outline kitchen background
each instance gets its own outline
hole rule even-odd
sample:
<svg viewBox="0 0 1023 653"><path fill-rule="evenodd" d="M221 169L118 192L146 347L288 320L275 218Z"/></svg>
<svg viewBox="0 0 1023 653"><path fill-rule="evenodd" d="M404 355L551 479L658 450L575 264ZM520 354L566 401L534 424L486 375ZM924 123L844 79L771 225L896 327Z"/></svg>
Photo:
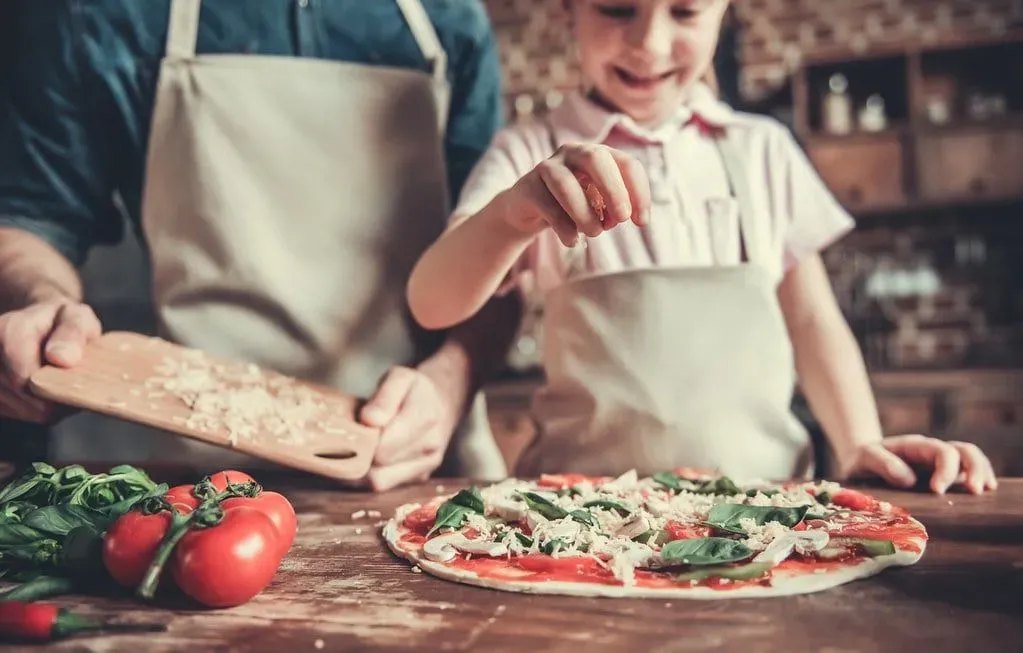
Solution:
<svg viewBox="0 0 1023 653"><path fill-rule="evenodd" d="M867 357L887 433L919 432L978 442L993 459L998 473L1023 475L1023 43L1023 0L734 0L716 65L722 95L737 108L774 115L792 128L829 186L857 218L858 230L826 251L825 259L842 306ZM497 34L503 65L507 115L510 121L530 120L557 105L567 92L581 85L561 0L484 0ZM150 329L144 256L130 236L119 247L96 251L85 269L88 296L108 328ZM527 413L529 394L542 379L538 363L542 306L533 306L502 378L487 389L493 425L505 455L512 463L533 435ZM85 430L101 441L110 423L82 414L58 428L51 452L68 459L85 456L61 431ZM44 440L36 436L23 437L7 422L2 440L5 458L38 459ZM796 407L811 424L812 417L801 404Z"/></svg>
<svg viewBox="0 0 1023 653"><path fill-rule="evenodd" d="M866 355L887 433L919 432L976 442L991 455L1000 473L1023 474L1023 0L733 0L716 67L723 96L737 108L774 115L792 128L830 188L857 219L859 229L827 251L824 257L838 297ZM581 80L567 33L570 28L561 0L486 0L501 49L509 121L530 120L556 106ZM506 456L514 460L533 435L526 412L529 392L539 383L540 306L535 306L511 357L508 375L489 392L492 421ZM812 418L800 403L797 408L810 423Z"/></svg>

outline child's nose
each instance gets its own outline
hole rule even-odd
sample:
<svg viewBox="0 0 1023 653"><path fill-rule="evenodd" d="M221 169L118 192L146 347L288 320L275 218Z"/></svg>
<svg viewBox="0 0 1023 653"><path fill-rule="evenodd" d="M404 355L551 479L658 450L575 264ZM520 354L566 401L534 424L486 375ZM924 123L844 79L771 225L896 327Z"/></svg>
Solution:
<svg viewBox="0 0 1023 653"><path fill-rule="evenodd" d="M661 12L651 12L651 14L633 22L629 29L628 38L629 45L651 57L665 57L671 53L672 32L674 23L670 15L666 16Z"/></svg>

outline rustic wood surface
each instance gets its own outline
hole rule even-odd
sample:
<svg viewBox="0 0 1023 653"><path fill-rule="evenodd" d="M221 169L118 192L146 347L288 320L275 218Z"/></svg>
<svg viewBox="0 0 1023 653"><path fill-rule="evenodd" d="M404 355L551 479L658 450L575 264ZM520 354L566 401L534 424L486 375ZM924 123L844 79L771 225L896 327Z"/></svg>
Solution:
<svg viewBox="0 0 1023 653"><path fill-rule="evenodd" d="M715 601L639 599L593 599L520 595L460 585L411 572L408 564L392 556L379 537L380 525L398 505L460 488L458 480L441 480L380 495L344 490L310 478L260 478L266 486L289 496L299 514L299 537L272 585L250 603L227 611L200 610L182 598L168 597L149 607L129 597L67 597L59 603L83 612L140 621L165 621L170 629L163 634L91 636L50 645L46 650L73 651L363 651L601 651L709 651L721 648L749 653L764 651L929 651L1016 651L1023 640L1023 479L1004 479L995 494L979 497L955 493L944 496L879 490L869 490L912 511L927 527L932 537L923 559L914 567L894 570L823 593L787 598ZM352 518L360 510L375 511L362 518Z"/></svg>

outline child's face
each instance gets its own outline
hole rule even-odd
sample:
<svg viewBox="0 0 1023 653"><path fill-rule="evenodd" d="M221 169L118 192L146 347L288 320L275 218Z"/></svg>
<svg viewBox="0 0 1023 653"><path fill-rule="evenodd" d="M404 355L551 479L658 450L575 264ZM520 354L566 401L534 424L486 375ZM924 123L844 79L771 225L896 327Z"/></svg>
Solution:
<svg viewBox="0 0 1023 653"><path fill-rule="evenodd" d="M574 19L574 27L583 71L603 100L640 123L656 124L668 118L680 104L688 90L711 66L723 17L729 0L566 0Z"/></svg>

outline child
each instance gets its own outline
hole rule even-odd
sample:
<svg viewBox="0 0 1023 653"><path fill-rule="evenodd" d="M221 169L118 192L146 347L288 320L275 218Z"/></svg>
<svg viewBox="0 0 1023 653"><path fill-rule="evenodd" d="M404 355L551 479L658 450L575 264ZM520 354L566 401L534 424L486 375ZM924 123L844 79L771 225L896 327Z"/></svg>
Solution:
<svg viewBox="0 0 1023 653"><path fill-rule="evenodd" d="M939 494L958 483L979 494L998 485L989 461L975 445L912 435L883 438L862 357L835 300L818 252L851 229L854 223L827 190L786 129L768 118L738 113L718 101L706 82L727 0L566 0L589 92L570 97L542 123L512 127L499 134L465 186L448 230L421 258L409 281L408 296L413 315L426 328L445 328L471 317L490 297L529 280L544 295L545 383L532 402L539 435L515 473L572 472L612 475L634 467L641 475L681 466L711 468L740 479L806 477L811 471L810 438L789 410L796 377L827 434L834 456L832 477L877 476L900 488L915 485L919 470L930 474L930 488Z"/></svg>

